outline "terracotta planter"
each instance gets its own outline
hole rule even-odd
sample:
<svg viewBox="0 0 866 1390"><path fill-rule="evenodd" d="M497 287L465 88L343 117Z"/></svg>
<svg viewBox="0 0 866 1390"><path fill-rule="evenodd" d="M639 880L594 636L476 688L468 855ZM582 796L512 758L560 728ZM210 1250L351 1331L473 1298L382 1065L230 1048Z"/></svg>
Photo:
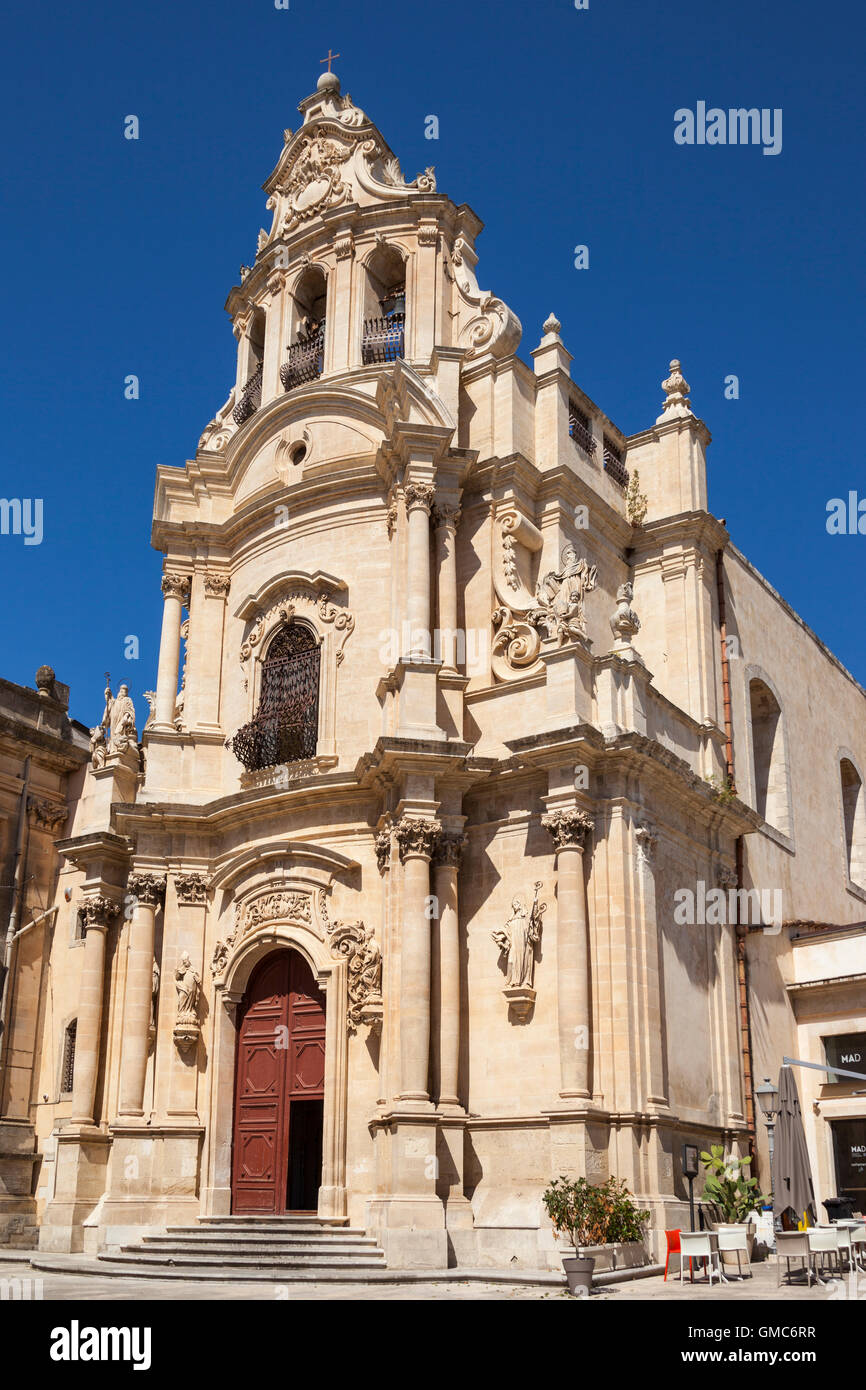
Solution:
<svg viewBox="0 0 866 1390"><path fill-rule="evenodd" d="M563 1268L567 1279L570 1295L578 1297L588 1297L591 1291L592 1277L595 1261L594 1257L578 1256L562 1257Z"/></svg>

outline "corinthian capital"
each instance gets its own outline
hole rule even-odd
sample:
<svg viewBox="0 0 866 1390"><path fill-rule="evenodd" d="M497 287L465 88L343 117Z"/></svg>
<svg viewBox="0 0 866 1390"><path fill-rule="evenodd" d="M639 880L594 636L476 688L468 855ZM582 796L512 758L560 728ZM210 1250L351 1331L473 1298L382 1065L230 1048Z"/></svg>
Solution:
<svg viewBox="0 0 866 1390"><path fill-rule="evenodd" d="M173 597L178 598L185 602L189 596L189 580L187 576L173 573L164 573L161 586L164 598Z"/></svg>
<svg viewBox="0 0 866 1390"><path fill-rule="evenodd" d="M433 506L435 495L435 489L432 484L420 483L408 483L403 491L406 505L408 511L418 508L423 508L429 515Z"/></svg>
<svg viewBox="0 0 866 1390"><path fill-rule="evenodd" d="M92 894L84 898L82 904L85 916L86 930L94 929L107 928L119 911L119 903L101 894Z"/></svg>
<svg viewBox="0 0 866 1390"><path fill-rule="evenodd" d="M583 848L585 838L593 828L593 820L587 813L577 808L568 810L558 810L542 816L541 824L550 833L557 851L569 847Z"/></svg>
<svg viewBox="0 0 866 1390"><path fill-rule="evenodd" d="M230 587L230 580L228 575L217 572L209 572L205 574L204 583L205 591L207 595L219 598L225 598L228 594Z"/></svg>
<svg viewBox="0 0 866 1390"><path fill-rule="evenodd" d="M409 856L421 856L431 860L441 837L441 828L437 822L426 818L404 816L394 827L398 844L401 862L405 862Z"/></svg>
<svg viewBox="0 0 866 1390"><path fill-rule="evenodd" d="M128 884L128 892L142 905L155 907L164 900L166 880L164 876L146 872L135 872L129 875Z"/></svg>
<svg viewBox="0 0 866 1390"><path fill-rule="evenodd" d="M442 833L438 838L434 847L434 858L436 863L457 869L460 868L463 853L466 843L466 834L448 834Z"/></svg>
<svg viewBox="0 0 866 1390"><path fill-rule="evenodd" d="M208 881L205 875L193 873L176 875L174 879L175 888L179 903L187 905L200 905L206 902L208 887Z"/></svg>
<svg viewBox="0 0 866 1390"><path fill-rule="evenodd" d="M459 504L441 502L437 502L433 508L432 515L433 522L435 527L443 526L451 530L456 530L460 522L462 510Z"/></svg>

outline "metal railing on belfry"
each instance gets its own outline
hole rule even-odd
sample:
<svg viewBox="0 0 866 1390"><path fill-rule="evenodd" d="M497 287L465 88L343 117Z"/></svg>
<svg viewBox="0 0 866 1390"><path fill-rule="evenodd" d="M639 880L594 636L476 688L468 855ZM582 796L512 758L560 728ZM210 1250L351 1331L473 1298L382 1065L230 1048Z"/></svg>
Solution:
<svg viewBox="0 0 866 1390"><path fill-rule="evenodd" d="M405 313L395 313L385 317L375 317L364 321L362 345L362 364L367 365L394 361L404 357L404 339Z"/></svg>
<svg viewBox="0 0 866 1390"><path fill-rule="evenodd" d="M284 389L288 391L299 385L318 379L322 375L324 359L325 322L324 319L318 328L289 347L287 357L280 369L280 378Z"/></svg>

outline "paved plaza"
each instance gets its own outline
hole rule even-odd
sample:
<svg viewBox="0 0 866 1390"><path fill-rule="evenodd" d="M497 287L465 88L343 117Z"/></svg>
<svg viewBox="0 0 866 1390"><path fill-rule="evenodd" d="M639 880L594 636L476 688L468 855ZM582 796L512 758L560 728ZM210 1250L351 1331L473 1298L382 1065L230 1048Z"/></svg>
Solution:
<svg viewBox="0 0 866 1390"><path fill-rule="evenodd" d="M77 1271L53 1272L32 1270L27 1262L0 1257L0 1289L2 1298L30 1296L52 1301L211 1301L309 1301L313 1300L388 1301L538 1300L571 1303L584 1300L571 1299L564 1287L458 1277L388 1283L375 1281L354 1284L254 1282L203 1282L192 1280L117 1277L98 1273L95 1260L93 1273L80 1272L83 1257L75 1257ZM776 1264L772 1262L753 1266L753 1277L710 1286L703 1280L681 1282L672 1272L665 1283L661 1275L594 1288L588 1302L685 1301L702 1304L731 1300L747 1302L766 1300L816 1302L853 1299L866 1300L866 1275L860 1274L856 1288L850 1276L827 1278L824 1286L796 1281L778 1288Z"/></svg>

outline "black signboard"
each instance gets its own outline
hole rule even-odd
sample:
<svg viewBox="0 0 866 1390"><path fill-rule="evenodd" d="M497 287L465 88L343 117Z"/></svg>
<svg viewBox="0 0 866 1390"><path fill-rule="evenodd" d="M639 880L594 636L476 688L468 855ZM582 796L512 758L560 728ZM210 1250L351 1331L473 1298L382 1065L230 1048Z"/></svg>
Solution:
<svg viewBox="0 0 866 1390"><path fill-rule="evenodd" d="M822 1039L824 1045L826 1060L831 1065L866 1074L866 1033L829 1035ZM831 1075L827 1078L831 1082L835 1079L842 1081L853 1079L843 1077L835 1078Z"/></svg>
<svg viewBox="0 0 866 1390"><path fill-rule="evenodd" d="M863 1212L866 1201L866 1118L831 1121L834 1141L837 1187L837 1195L855 1197L855 1209Z"/></svg>

